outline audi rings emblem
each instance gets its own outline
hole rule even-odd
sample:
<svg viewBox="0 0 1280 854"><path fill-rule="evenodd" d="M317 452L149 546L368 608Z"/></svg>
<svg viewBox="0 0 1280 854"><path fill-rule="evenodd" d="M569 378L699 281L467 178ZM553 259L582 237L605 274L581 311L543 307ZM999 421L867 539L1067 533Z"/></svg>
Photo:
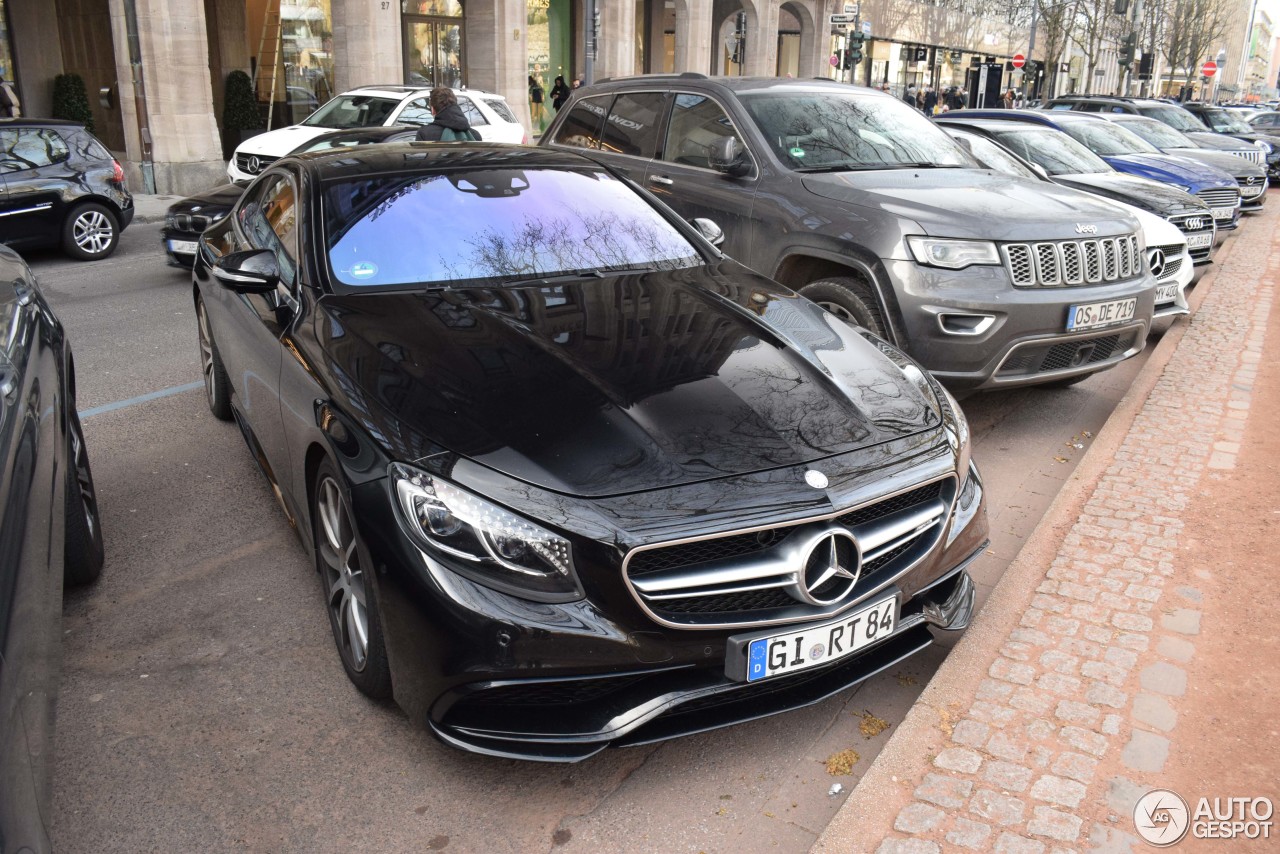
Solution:
<svg viewBox="0 0 1280 854"><path fill-rule="evenodd" d="M821 472L816 470L810 469L805 472L804 479L807 484L816 489L824 489L828 486L829 482L828 478Z"/></svg>
<svg viewBox="0 0 1280 854"><path fill-rule="evenodd" d="M844 599L851 593L858 580L861 569L861 551L856 541L849 532L842 530L831 530L815 539L809 547L805 557L802 571L798 573L794 584L789 591L793 597L804 603L824 607Z"/></svg>
<svg viewBox="0 0 1280 854"><path fill-rule="evenodd" d="M1166 264L1166 259L1163 251L1158 248L1151 248L1148 253L1148 259L1151 272L1157 279L1163 274Z"/></svg>
<svg viewBox="0 0 1280 854"><path fill-rule="evenodd" d="M257 174L261 169L261 164L259 158L256 156L250 156L247 161L247 171L252 174Z"/></svg>
<svg viewBox="0 0 1280 854"><path fill-rule="evenodd" d="M1192 217L1185 220L1186 228L1190 230L1201 230L1205 225L1202 217Z"/></svg>

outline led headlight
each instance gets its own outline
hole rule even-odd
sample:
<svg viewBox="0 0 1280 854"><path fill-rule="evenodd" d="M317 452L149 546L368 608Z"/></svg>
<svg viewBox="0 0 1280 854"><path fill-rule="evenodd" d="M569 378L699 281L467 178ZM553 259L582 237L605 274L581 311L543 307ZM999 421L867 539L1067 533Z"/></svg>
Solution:
<svg viewBox="0 0 1280 854"><path fill-rule="evenodd" d="M454 559L445 561L450 568L479 583L520 597L546 602L568 602L584 596L575 574L568 540L544 528L423 471L395 462L388 471L407 530L420 547Z"/></svg>
<svg viewBox="0 0 1280 854"><path fill-rule="evenodd" d="M971 435L967 420L954 396L939 383L935 386L940 392L944 410L944 423L950 436L957 456L956 468L959 485L963 486L970 473L971 447Z"/></svg>
<svg viewBox="0 0 1280 854"><path fill-rule="evenodd" d="M959 269L972 265L996 265L1000 263L999 254L994 243L988 241L910 236L906 238L908 246L918 262L926 265L954 269Z"/></svg>
<svg viewBox="0 0 1280 854"><path fill-rule="evenodd" d="M1269 154L1272 152L1273 148L1271 144L1262 140L1255 140L1253 144L1261 150L1265 154Z"/></svg>

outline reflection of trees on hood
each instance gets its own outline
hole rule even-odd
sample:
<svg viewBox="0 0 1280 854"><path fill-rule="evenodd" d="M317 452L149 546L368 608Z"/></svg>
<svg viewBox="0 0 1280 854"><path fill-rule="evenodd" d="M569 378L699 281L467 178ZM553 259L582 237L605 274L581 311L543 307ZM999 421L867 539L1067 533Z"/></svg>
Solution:
<svg viewBox="0 0 1280 854"><path fill-rule="evenodd" d="M491 227L466 242L471 250L463 253L460 264L442 256L441 263L455 279L494 277L516 278L541 274L588 269L645 266L668 269L684 266L682 260L694 254L692 250L675 232L661 230L648 223L593 209L589 214L571 209L566 215L542 219L526 216L518 226L500 231Z"/></svg>

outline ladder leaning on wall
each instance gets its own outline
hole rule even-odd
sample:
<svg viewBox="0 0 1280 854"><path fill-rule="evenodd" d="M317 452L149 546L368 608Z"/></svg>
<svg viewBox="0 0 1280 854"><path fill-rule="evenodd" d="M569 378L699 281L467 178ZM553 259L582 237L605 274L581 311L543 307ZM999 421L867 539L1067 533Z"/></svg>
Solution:
<svg viewBox="0 0 1280 854"><path fill-rule="evenodd" d="M263 22L253 81L255 93L260 100L265 94L268 105L266 128L271 130L282 44L281 0L277 0L273 3L267 3L264 8ZM260 78L264 69L268 69L270 80L269 84Z"/></svg>

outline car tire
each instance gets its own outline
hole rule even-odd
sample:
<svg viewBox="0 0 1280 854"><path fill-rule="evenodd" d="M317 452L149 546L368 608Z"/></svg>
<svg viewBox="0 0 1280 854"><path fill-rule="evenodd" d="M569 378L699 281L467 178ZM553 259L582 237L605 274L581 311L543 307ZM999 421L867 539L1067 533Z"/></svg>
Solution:
<svg viewBox="0 0 1280 854"><path fill-rule="evenodd" d="M392 687L371 565L355 528L344 482L331 461L325 459L316 474L312 499L313 545L332 633L344 668L350 680L360 692L373 699L390 697Z"/></svg>
<svg viewBox="0 0 1280 854"><path fill-rule="evenodd" d="M84 261L101 259L110 256L117 247L120 233L117 216L105 206L97 203L87 203L75 207L63 223L62 245L65 252L73 258Z"/></svg>
<svg viewBox="0 0 1280 854"><path fill-rule="evenodd" d="M231 420L233 415L230 403L230 383L212 335L202 298L197 297L196 305L201 365L206 394L206 400L213 415L220 420L227 421Z"/></svg>
<svg viewBox="0 0 1280 854"><path fill-rule="evenodd" d="M86 446L78 414L73 411L69 414L67 481L64 502L65 536L64 569L64 583L69 586L88 585L99 578L105 559L105 553L95 489Z"/></svg>
<svg viewBox="0 0 1280 854"><path fill-rule="evenodd" d="M866 329L883 338L887 338L887 330L878 302L868 285L860 279L851 277L834 277L813 282L800 289L801 294L842 319Z"/></svg>

